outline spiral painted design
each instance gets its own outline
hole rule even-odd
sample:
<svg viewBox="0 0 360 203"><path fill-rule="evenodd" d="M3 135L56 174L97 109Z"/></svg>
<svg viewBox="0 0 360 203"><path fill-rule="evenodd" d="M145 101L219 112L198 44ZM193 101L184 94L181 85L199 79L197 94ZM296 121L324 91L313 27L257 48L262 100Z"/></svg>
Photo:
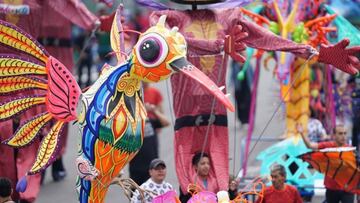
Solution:
<svg viewBox="0 0 360 203"><path fill-rule="evenodd" d="M122 80L119 80L118 84L117 85L117 89L119 92L123 92L129 97L130 97L134 96L135 92L139 90L140 88L140 84L139 80L131 78L122 78Z"/></svg>

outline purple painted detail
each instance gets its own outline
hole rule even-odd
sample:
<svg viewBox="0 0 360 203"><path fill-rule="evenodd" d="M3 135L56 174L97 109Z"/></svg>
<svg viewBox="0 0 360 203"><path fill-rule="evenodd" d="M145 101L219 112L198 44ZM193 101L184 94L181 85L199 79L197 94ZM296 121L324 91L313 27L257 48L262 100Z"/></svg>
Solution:
<svg viewBox="0 0 360 203"><path fill-rule="evenodd" d="M0 5L0 13L4 14L17 15L29 15L31 10L29 5L25 4L14 5L3 3L1 4Z"/></svg>
<svg viewBox="0 0 360 203"><path fill-rule="evenodd" d="M179 202L177 201L176 200L178 196L176 192L177 191L171 190L161 195L155 197L152 201L152 203L165 203L163 202L170 203L175 203Z"/></svg>
<svg viewBox="0 0 360 203"><path fill-rule="evenodd" d="M244 6L252 2L252 0L227 0L227 1L220 3L213 4L209 5L206 6L209 8L215 9L222 8L232 8L237 7ZM136 0L137 3L143 6L148 7L155 10L170 10L174 8L169 7L166 5L158 2L154 0Z"/></svg>
<svg viewBox="0 0 360 203"><path fill-rule="evenodd" d="M5 25L3 26L9 27L15 30L25 36L29 39L34 43L36 44L36 46L40 48L43 53L47 56L51 56L49 54L40 43L36 41L33 37L18 27L17 27L12 24L2 20L0 20L0 25Z"/></svg>
<svg viewBox="0 0 360 203"><path fill-rule="evenodd" d="M187 202L190 203L217 203L217 201L216 194L212 192L206 191L202 191L191 197L191 199Z"/></svg>
<svg viewBox="0 0 360 203"><path fill-rule="evenodd" d="M284 84L286 85L289 81L290 77L290 70L289 70L291 66L292 62L292 60L293 62L295 57L293 54L278 52L276 52L277 62L277 71L276 71L278 79ZM281 58L281 54L285 54L285 61L283 65L280 61L281 59Z"/></svg>
<svg viewBox="0 0 360 203"><path fill-rule="evenodd" d="M159 46L160 47L160 51L156 59L153 60L155 61L148 62L144 60L142 60L142 64L143 63L147 65L151 65L157 62L162 55L163 51L163 47L162 44L158 38L151 36L149 37L147 37L140 42L142 43L139 43L138 49L141 49L142 48L142 44L146 41L151 39L156 41L156 42ZM140 55L139 57L141 57ZM140 50L139 51L140 53Z"/></svg>
<svg viewBox="0 0 360 203"><path fill-rule="evenodd" d="M160 3L153 0L136 0L136 4L137 3L140 5L151 8L155 10L166 10L170 9L169 7L165 5Z"/></svg>
<svg viewBox="0 0 360 203"><path fill-rule="evenodd" d="M24 77L32 79L38 82L40 82L44 84L47 84L48 83L47 79L39 77L24 76L22 77ZM40 88L39 90L41 90Z"/></svg>
<svg viewBox="0 0 360 203"><path fill-rule="evenodd" d="M60 62L56 59L50 56L46 65L48 77L48 90L46 98L46 103L47 109L52 116L58 120L65 122L69 122L77 119L76 108L81 94L81 90L71 72Z"/></svg>
<svg viewBox="0 0 360 203"><path fill-rule="evenodd" d="M256 61L256 67L254 75L252 91L250 108L249 117L249 123L247 135L246 140L246 145L245 151L244 160L242 164L243 173L243 177L245 177L247 172L247 165L251 139L252 134L253 132L255 121L255 114L256 106L257 92L259 77L260 73L261 61L259 57Z"/></svg>
<svg viewBox="0 0 360 203"><path fill-rule="evenodd" d="M27 177L26 175L20 179L16 185L16 191L19 192L24 193L27 188Z"/></svg>
<svg viewBox="0 0 360 203"><path fill-rule="evenodd" d="M209 5L206 7L215 9L220 8L232 8L244 6L254 1L251 0L227 0L224 2L218 3Z"/></svg>

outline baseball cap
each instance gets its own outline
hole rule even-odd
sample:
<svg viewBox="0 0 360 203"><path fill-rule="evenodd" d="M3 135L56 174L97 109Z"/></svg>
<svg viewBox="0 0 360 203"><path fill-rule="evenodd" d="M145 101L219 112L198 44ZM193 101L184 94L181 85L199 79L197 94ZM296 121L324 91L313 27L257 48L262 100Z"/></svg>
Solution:
<svg viewBox="0 0 360 203"><path fill-rule="evenodd" d="M160 159L153 159L150 164L149 169L153 169L160 165L164 165L162 166L166 167L166 165L164 161Z"/></svg>

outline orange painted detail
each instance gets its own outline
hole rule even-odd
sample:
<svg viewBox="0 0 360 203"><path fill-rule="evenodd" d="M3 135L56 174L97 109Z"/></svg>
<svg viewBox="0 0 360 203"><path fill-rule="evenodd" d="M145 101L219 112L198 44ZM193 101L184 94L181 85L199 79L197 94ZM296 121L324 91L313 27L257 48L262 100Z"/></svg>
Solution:
<svg viewBox="0 0 360 203"><path fill-rule="evenodd" d="M114 120L112 129L114 130L113 134L114 138L114 141L121 137L124 133L126 130L128 125L128 121L126 113L122 106L120 107L118 111L114 117Z"/></svg>
<svg viewBox="0 0 360 203"><path fill-rule="evenodd" d="M107 191L113 179L119 175L122 168L134 157L136 153L129 154L129 153L118 150L114 148L110 145L98 140L95 144L95 166L99 171L99 175L91 184L91 190L89 198L89 202L99 203L104 201Z"/></svg>

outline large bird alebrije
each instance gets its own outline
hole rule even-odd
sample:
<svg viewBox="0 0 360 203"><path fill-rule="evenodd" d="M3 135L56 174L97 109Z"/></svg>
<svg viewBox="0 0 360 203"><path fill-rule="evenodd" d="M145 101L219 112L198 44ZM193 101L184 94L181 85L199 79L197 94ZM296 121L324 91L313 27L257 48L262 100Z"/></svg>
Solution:
<svg viewBox="0 0 360 203"><path fill-rule="evenodd" d="M64 65L45 51L40 44L22 30L4 21L0 21L0 43L9 46L27 54L36 61L15 56L5 55L0 55L0 93L5 93L11 96L16 94L16 92L36 88L44 91L44 95L29 95L23 98L14 98L0 105L0 120L6 120L36 105L45 105L47 110L21 126L12 137L4 141L8 146L21 147L31 143L39 133L42 128L51 121L55 122L48 134L43 138L35 162L32 167L18 185L20 190L26 185L26 176L40 172L52 163L56 155L59 133L64 124L73 121L78 121L82 135L82 142L77 161L77 167L80 177L77 182L80 202L103 202L110 183L119 174L121 169L134 157L140 148L143 141L146 113L141 96L141 81L156 82L166 79L174 72L181 72L199 82L208 90L212 92L223 104L233 111L234 107L221 90L204 74L186 60L187 45L183 37L175 26L170 30L165 27L166 16L162 16L157 24L141 34L137 43L132 50L131 55L124 60L122 49L120 14L117 13L112 27L111 44L119 62L116 66L105 66L99 78L86 92L82 93L75 79Z"/></svg>

